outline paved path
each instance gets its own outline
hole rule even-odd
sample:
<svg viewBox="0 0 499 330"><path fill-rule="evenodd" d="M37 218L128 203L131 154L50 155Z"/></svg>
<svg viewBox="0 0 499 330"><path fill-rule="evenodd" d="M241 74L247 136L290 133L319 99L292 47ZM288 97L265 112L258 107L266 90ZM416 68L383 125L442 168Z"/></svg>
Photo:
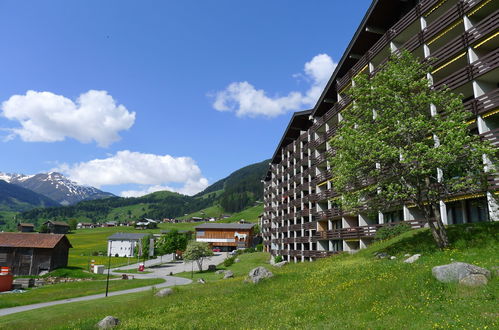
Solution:
<svg viewBox="0 0 499 330"><path fill-rule="evenodd" d="M168 287L179 285L185 285L193 282L189 279L179 277L169 276L170 273L174 274L189 271L191 271L193 265L196 272L197 268L197 265L190 262L179 262L167 264L160 264L160 257L151 261L148 266L151 273L147 274L132 274L136 278L144 279L151 278L162 278L166 279L166 282L154 285L119 291L111 292L107 296L116 296L124 294L146 291L151 289L153 287L159 288ZM92 295L66 299L42 303L0 309L0 316L3 316L15 313L22 312L45 307L74 302L92 300L106 297L104 293ZM208 269L208 265L213 264L218 265L227 257L227 253L216 253L214 257L204 260L203 265L203 270ZM126 266L127 269L138 269L138 264ZM122 273L115 273L112 268L112 274L119 275ZM163 262L169 259L163 258ZM121 269L125 268L117 268Z"/></svg>

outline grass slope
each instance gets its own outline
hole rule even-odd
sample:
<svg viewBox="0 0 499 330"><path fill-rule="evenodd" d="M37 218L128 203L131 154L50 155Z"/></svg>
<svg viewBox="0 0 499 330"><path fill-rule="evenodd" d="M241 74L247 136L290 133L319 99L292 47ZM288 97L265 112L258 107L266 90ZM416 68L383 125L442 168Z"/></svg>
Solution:
<svg viewBox="0 0 499 330"><path fill-rule="evenodd" d="M242 219L246 220L246 221L255 223L259 221L258 220L259 215L263 213L263 204L260 204L253 206L246 209L240 212L233 214L228 218L220 222L231 222L238 221Z"/></svg>
<svg viewBox="0 0 499 330"><path fill-rule="evenodd" d="M498 312L499 278L495 276L486 287L473 288L437 282L431 275L431 267L455 261L464 261L488 268L497 266L499 251L499 223L481 224L453 226L448 230L454 247L444 251L436 250L427 230L411 231L391 240L374 244L369 248L354 255L341 255L310 263L291 264L281 268L272 268L275 276L256 285L244 283L240 272L234 279L218 280L208 273L202 274L209 280L206 285L196 284L175 288L175 293L166 299L155 298L150 291L118 298L53 307L0 318L0 327L15 328L40 328L49 325L53 328L90 328L106 315L114 315L122 321L119 327L124 329L153 328L163 328L166 324L170 328L234 328L345 328L395 329L404 328L418 329L441 328L499 328ZM403 255L408 252L423 252L423 256L413 264L402 263ZM374 259L373 252L387 251L397 256L396 260ZM243 255L241 264L236 264L231 267L241 267L251 255ZM263 263L267 256L262 255L262 260L252 264ZM75 309L82 312L74 314Z"/></svg>
<svg viewBox="0 0 499 330"><path fill-rule="evenodd" d="M3 294L0 299L0 308L5 308L32 304L84 296L96 294L105 292L106 286L106 281L86 281L82 282L75 282L55 284L37 288L33 288L24 293ZM158 284L164 282L164 279L136 279L132 280L114 280L109 282L109 292L130 289L145 286Z"/></svg>

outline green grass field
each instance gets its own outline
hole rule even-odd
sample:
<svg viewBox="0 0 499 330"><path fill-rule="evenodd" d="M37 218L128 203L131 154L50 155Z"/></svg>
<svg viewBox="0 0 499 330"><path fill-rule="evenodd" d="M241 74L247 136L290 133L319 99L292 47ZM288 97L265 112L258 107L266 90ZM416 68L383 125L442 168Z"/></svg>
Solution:
<svg viewBox="0 0 499 330"><path fill-rule="evenodd" d="M106 288L106 281L84 281L80 282L73 282L48 285L42 287L29 289L27 292L22 293L2 294L0 297L0 308L5 308L17 306L33 304L43 302L52 301L89 295L101 293L104 293ZM109 292L130 289L145 286L163 283L165 279L135 279L133 280L113 280L109 282Z"/></svg>
<svg viewBox="0 0 499 330"><path fill-rule="evenodd" d="M242 219L246 220L246 221L255 223L258 222L258 218L263 212L263 204L258 204L260 205L253 206L246 209L240 212L236 213L232 215L228 218L223 220L223 222L231 222L238 221Z"/></svg>
<svg viewBox="0 0 499 330"><path fill-rule="evenodd" d="M151 292L129 295L119 298L57 306L0 318L0 328L65 328L90 329L106 315L113 315L121 320L120 329L163 328L166 324L170 328L231 328L295 328L398 329L402 328L419 329L457 328L472 329L495 329L499 327L499 277L495 277L484 287L465 287L452 283L448 284L440 283L431 276L432 266L458 261L469 262L489 269L498 265L499 245L499 223L481 224L453 226L449 229L452 247L442 252L436 249L427 230L411 231L391 240L378 243L353 255L344 254L313 262L286 265L282 268L271 268L275 276L256 285L243 282L245 270L237 272L235 279L221 280L208 273L198 275L207 279L207 284L194 284L177 287L174 294L166 298L155 298ZM252 267L266 261L267 256L263 253L260 260L249 260L258 258L258 254L247 254L240 257L242 262L230 267L243 267L247 263ZM404 253L422 252L422 257L413 264L402 263ZM398 257L394 260L373 258L373 252L385 251ZM74 310L80 311L75 316Z"/></svg>

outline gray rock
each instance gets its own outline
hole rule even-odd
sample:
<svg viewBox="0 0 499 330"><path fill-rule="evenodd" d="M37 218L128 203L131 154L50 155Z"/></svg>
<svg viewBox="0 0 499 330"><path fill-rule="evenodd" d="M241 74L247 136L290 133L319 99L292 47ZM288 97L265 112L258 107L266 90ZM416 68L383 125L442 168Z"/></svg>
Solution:
<svg viewBox="0 0 499 330"><path fill-rule="evenodd" d="M404 257L408 257L412 256L408 253L404 254Z"/></svg>
<svg viewBox="0 0 499 330"><path fill-rule="evenodd" d="M462 278L459 280L459 284L460 284L473 287L485 285L489 282L486 276L481 274L472 274Z"/></svg>
<svg viewBox="0 0 499 330"><path fill-rule="evenodd" d="M234 276L233 272L229 270L228 270L226 271L225 271L223 279L233 278Z"/></svg>
<svg viewBox="0 0 499 330"><path fill-rule="evenodd" d="M199 278L197 282L203 284L207 283L206 282L203 278Z"/></svg>
<svg viewBox="0 0 499 330"><path fill-rule="evenodd" d="M404 259L404 263L412 263L419 259L421 255L422 254L414 254L414 255L410 257L405 260Z"/></svg>
<svg viewBox="0 0 499 330"><path fill-rule="evenodd" d="M239 263L240 261L239 257L238 259L237 257L234 261L235 263Z"/></svg>
<svg viewBox="0 0 499 330"><path fill-rule="evenodd" d="M248 281L249 281L253 283L258 283L263 279L273 277L273 273L261 266L260 266L251 270L248 275Z"/></svg>
<svg viewBox="0 0 499 330"><path fill-rule="evenodd" d="M107 329L112 328L118 325L120 320L112 316L106 316L105 318L98 322L96 326L100 329Z"/></svg>
<svg viewBox="0 0 499 330"><path fill-rule="evenodd" d="M390 260L393 260L397 258L396 256L392 256L391 255Z"/></svg>
<svg viewBox="0 0 499 330"><path fill-rule="evenodd" d="M379 252L381 253L377 253L376 256L378 259L383 259L388 257L388 254L383 252Z"/></svg>
<svg viewBox="0 0 499 330"><path fill-rule="evenodd" d="M455 262L446 265L436 266L432 268L432 273L435 278L441 282L446 282L444 283L453 282L458 282L465 277L474 274L484 275L488 279L490 279L490 272L486 269L473 265L465 263L459 262Z"/></svg>
<svg viewBox="0 0 499 330"><path fill-rule="evenodd" d="M164 297L169 295L173 293L173 290L170 288L166 288L162 289L155 294L155 296L160 297Z"/></svg>
<svg viewBox="0 0 499 330"><path fill-rule="evenodd" d="M224 270L218 270L214 273L217 274L221 274L225 272Z"/></svg>
<svg viewBox="0 0 499 330"><path fill-rule="evenodd" d="M275 263L274 265L275 267L279 267L279 268L287 264L289 262L285 261L281 261L283 262Z"/></svg>

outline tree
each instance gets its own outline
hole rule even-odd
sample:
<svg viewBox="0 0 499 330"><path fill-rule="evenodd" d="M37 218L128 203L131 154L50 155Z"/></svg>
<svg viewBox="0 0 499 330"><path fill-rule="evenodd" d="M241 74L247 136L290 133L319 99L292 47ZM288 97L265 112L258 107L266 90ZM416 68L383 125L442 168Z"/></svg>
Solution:
<svg viewBox="0 0 499 330"><path fill-rule="evenodd" d="M159 238L156 244L157 251L160 255L174 253L178 250L185 251L187 244L187 236L184 234L178 232L178 230L174 229L163 235Z"/></svg>
<svg viewBox="0 0 499 330"><path fill-rule="evenodd" d="M471 114L464 109L461 98L447 89L437 90L431 87L426 75L430 70L429 66L420 62L407 51L393 56L383 69L374 76L360 75L354 79L354 83L348 94L353 100L353 106L341 112L342 118L337 134L331 141L334 157L331 161L334 187L341 196L335 200L345 212L358 212L367 207L374 211L381 211L403 204L415 205L421 210L437 244L442 249L450 244L439 211L439 202L449 196L464 192L471 193L486 190L486 176L483 159L492 160L494 149L487 143L481 141L477 135L471 135L467 122Z"/></svg>
<svg viewBox="0 0 499 330"><path fill-rule="evenodd" d="M70 220L69 218L68 224L71 230L75 230L77 227L77 225L78 221L76 219L72 218Z"/></svg>
<svg viewBox="0 0 499 330"><path fill-rule="evenodd" d="M186 249L183 254L184 260L191 261L196 261L197 265L198 265L199 271L202 271L202 265L204 258L214 255L208 243L202 242L192 241L188 243L188 244Z"/></svg>

